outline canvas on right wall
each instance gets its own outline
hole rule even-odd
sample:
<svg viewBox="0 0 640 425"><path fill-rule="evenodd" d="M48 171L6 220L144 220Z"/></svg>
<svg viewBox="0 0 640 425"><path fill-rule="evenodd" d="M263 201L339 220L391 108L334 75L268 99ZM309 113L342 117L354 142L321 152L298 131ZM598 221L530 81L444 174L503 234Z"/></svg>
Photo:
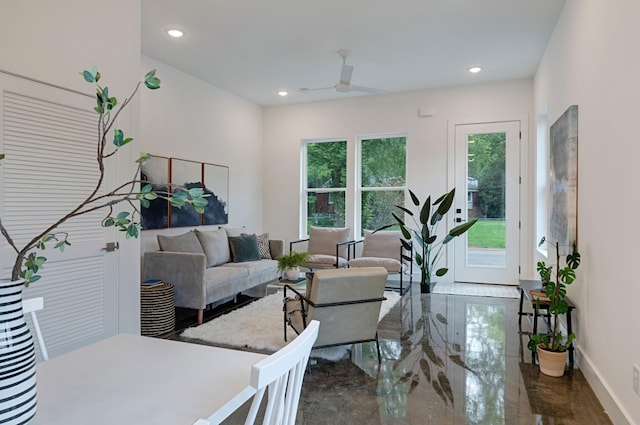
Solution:
<svg viewBox="0 0 640 425"><path fill-rule="evenodd" d="M553 243L558 242L560 247L560 254L564 255L568 253L573 242L577 242L577 214L578 166L578 105L571 105L550 128L550 177L549 181L550 205L550 237L549 241Z"/></svg>

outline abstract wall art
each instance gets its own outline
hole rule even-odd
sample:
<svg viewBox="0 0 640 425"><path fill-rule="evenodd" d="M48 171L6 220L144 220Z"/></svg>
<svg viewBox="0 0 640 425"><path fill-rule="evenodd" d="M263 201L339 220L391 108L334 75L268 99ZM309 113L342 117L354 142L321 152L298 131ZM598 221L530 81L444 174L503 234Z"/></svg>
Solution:
<svg viewBox="0 0 640 425"><path fill-rule="evenodd" d="M550 227L550 243L558 242L560 247L561 255L567 254L572 244L577 241L577 221L578 213L577 209L578 173L578 105L571 105L550 128Z"/></svg>
<svg viewBox="0 0 640 425"><path fill-rule="evenodd" d="M165 192L169 192L169 162L169 158L160 156L150 155L149 159L145 164L141 166L141 181L152 184L154 191ZM169 224L169 206L168 201L159 198L149 202L149 207L141 207L141 223L142 229L158 229L167 228Z"/></svg>
<svg viewBox="0 0 640 425"><path fill-rule="evenodd" d="M203 188L208 195L204 214L200 214L190 205L185 205L181 208L173 207L165 200L157 199L151 202L149 206L141 209L141 221L143 230L176 227L228 224L229 174L229 167L225 166L175 158L169 158L150 154L150 158L141 168L141 181L151 183L154 190L166 192L177 187L194 188L194 187Z"/></svg>

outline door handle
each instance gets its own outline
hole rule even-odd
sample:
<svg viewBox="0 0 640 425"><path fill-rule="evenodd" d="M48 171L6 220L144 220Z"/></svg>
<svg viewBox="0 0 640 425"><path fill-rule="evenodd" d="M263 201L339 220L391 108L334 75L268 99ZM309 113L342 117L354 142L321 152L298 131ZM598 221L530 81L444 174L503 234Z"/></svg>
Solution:
<svg viewBox="0 0 640 425"><path fill-rule="evenodd" d="M102 251L111 252L115 251L115 250L119 249L119 242L108 242L105 247L101 249Z"/></svg>
<svg viewBox="0 0 640 425"><path fill-rule="evenodd" d="M468 220L462 220L462 219L458 217L457 219L456 217L456 222L458 223L465 222Z"/></svg>

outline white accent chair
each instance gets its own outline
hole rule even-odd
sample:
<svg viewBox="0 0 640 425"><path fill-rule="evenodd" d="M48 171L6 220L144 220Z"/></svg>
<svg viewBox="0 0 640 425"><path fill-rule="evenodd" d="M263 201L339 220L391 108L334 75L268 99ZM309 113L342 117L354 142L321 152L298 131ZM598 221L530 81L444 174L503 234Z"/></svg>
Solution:
<svg viewBox="0 0 640 425"><path fill-rule="evenodd" d="M318 335L319 322L313 320L307 327L296 339L280 350L252 366L250 382L256 390L245 424L249 425L254 424L264 395L268 392L267 404L262 423L264 425L294 425L297 413L304 374L312 347ZM216 425L220 422L213 422L210 418L197 420L193 425Z"/></svg>
<svg viewBox="0 0 640 425"><path fill-rule="evenodd" d="M348 266L348 250L349 244L354 242L353 240L351 228L347 227L343 228L321 227L310 226L309 234L309 238L297 240L290 242L290 251L292 251L295 244L307 242L307 251L310 255L305 267L311 270L334 268L342 268Z"/></svg>
<svg viewBox="0 0 640 425"><path fill-rule="evenodd" d="M49 358L36 314L36 311L41 311L44 307L44 302L43 297L36 297L38 298L25 299L24 298L22 302L23 314L30 314L33 328L34 332L35 332L38 343L43 361L47 361Z"/></svg>
<svg viewBox="0 0 640 425"><path fill-rule="evenodd" d="M308 282L305 295L293 287L285 284L284 329L284 337L287 341L287 331L288 325L298 334L307 328L311 320L320 321L320 331L313 348L319 348L375 341L379 360L382 361L377 332L380 310L384 296L384 290L387 278L387 271L381 267L364 267L360 268L332 269L318 270L314 274L309 287ZM287 290L296 294L294 298L287 297Z"/></svg>
<svg viewBox="0 0 640 425"><path fill-rule="evenodd" d="M404 295L412 283L413 263L413 248L412 244L408 243L409 250L403 243L403 237L401 231L383 231L377 232L365 231L364 239L351 243L349 249L348 264L350 268L365 267L384 267L389 274L399 274L400 286L387 285L386 289L395 290L399 290L400 294ZM405 273L409 273L409 286L404 287L403 277ZM357 250L359 244L362 244L362 251L360 256L356 257Z"/></svg>

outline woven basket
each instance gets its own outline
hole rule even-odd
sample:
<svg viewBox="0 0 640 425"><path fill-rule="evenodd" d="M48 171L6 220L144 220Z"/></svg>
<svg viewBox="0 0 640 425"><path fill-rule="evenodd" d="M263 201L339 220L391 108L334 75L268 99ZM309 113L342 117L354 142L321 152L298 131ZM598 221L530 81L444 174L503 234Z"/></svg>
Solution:
<svg viewBox="0 0 640 425"><path fill-rule="evenodd" d="M174 288L172 284L163 283L149 287L141 286L141 297L140 295L141 305L140 311L141 317L141 334L145 336L155 336L175 330Z"/></svg>

